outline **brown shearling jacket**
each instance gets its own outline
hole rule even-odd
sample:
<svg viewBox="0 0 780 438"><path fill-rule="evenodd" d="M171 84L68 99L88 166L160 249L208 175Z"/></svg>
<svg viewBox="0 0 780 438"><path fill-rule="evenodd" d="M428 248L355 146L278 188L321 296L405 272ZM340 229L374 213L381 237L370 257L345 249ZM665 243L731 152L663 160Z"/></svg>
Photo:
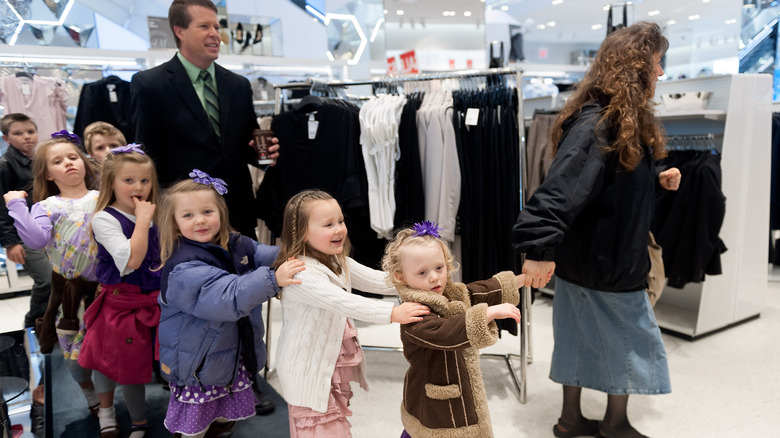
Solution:
<svg viewBox="0 0 780 438"><path fill-rule="evenodd" d="M421 321L400 326L405 358L411 364L405 378L403 400L401 409L402 421L406 431L414 438L453 438L492 437L493 433L479 361L479 349L492 345L497 341L498 333L495 321L487 322L486 313L488 307L506 302L516 305L520 300L514 273L506 271L497 274L491 279L466 284L449 281L442 294L403 287L397 287L401 300L417 302L427 305L432 312Z"/></svg>

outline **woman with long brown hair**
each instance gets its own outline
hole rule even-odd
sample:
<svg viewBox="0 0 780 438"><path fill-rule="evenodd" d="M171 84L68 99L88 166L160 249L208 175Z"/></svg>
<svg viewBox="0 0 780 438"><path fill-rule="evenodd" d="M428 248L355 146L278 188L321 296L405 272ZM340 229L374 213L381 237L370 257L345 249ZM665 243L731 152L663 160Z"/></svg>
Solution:
<svg viewBox="0 0 780 438"><path fill-rule="evenodd" d="M654 114L654 98L656 79L663 74L661 59L669 44L657 23L640 22L610 34L604 41L584 79L567 102L552 129L551 138L555 157L547 177L520 214L513 230L514 251L527 254L523 267L527 286L542 287L556 274L553 310L554 347L549 378L563 385L563 412L552 430L557 437L595 436L614 437L643 437L626 418L629 394L663 394L671 391L665 348L646 293L646 279L650 265L647 242L657 185L670 191L679 188L680 172L675 167L659 173L655 161L665 155L663 134ZM603 421L588 420L581 414L580 399L582 387L608 393L607 409Z"/></svg>

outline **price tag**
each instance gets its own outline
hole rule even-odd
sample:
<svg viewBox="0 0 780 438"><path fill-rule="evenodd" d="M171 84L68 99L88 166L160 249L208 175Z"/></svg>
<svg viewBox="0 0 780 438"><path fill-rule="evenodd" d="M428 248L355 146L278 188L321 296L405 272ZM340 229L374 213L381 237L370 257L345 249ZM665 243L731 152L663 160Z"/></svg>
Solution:
<svg viewBox="0 0 780 438"><path fill-rule="evenodd" d="M29 79L25 78L23 78L21 82L21 91L23 95L30 95L31 93L31 89L29 85Z"/></svg>
<svg viewBox="0 0 780 438"><path fill-rule="evenodd" d="M313 113L309 113L308 126L308 139L310 140L314 140L317 134L318 129L319 121L315 120L314 117L316 113L317 112L311 112Z"/></svg>
<svg viewBox="0 0 780 438"><path fill-rule="evenodd" d="M477 108L468 108L467 112L466 113L465 124L468 126L476 126L478 123L479 115L479 111L481 111Z"/></svg>
<svg viewBox="0 0 780 438"><path fill-rule="evenodd" d="M115 89L116 88L115 84L107 84L107 89L109 93L109 98L111 103L116 103L118 102L118 98Z"/></svg>

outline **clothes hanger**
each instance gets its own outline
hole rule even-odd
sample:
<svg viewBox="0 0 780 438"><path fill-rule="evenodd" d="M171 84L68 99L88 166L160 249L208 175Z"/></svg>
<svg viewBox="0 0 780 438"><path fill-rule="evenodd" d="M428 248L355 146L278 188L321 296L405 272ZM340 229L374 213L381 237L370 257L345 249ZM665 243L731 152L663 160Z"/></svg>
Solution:
<svg viewBox="0 0 780 438"><path fill-rule="evenodd" d="M307 113L312 112L317 110L324 105L323 99L317 96L311 94L302 98L293 108L296 113Z"/></svg>
<svg viewBox="0 0 780 438"><path fill-rule="evenodd" d="M18 77L24 77L28 78L32 80L34 78L33 75L33 74L26 70L22 71L20 71L15 73L15 76Z"/></svg>

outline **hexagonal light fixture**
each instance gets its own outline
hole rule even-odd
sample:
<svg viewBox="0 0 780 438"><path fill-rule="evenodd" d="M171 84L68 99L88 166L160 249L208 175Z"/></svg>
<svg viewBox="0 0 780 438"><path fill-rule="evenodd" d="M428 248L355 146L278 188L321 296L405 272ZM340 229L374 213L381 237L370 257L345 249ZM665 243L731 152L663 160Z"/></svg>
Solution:
<svg viewBox="0 0 780 438"><path fill-rule="evenodd" d="M7 44L12 46L15 45L17 39L25 24L48 25L54 25L59 26L63 24L71 9L75 0L68 0L68 2L62 11L58 20L25 20L11 3L9 0L3 0L6 6L17 18L19 22L13 35Z"/></svg>
<svg viewBox="0 0 780 438"><path fill-rule="evenodd" d="M360 43L357 49L351 59L347 60L347 64L352 65L357 65L368 42L368 40L357 19L353 14L344 14L326 13L324 23L327 27L331 20L337 20L350 21L353 25L360 39Z"/></svg>
<svg viewBox="0 0 780 438"><path fill-rule="evenodd" d="M351 14L344 14L328 13L324 15L314 8L309 5L306 5L305 9L316 18L320 20L327 26L331 20L337 20L350 21L353 25L361 41L357 49L351 59L346 62L350 65L357 65L368 42L368 40L356 17ZM330 60L335 60L333 53L329 50L326 54Z"/></svg>

